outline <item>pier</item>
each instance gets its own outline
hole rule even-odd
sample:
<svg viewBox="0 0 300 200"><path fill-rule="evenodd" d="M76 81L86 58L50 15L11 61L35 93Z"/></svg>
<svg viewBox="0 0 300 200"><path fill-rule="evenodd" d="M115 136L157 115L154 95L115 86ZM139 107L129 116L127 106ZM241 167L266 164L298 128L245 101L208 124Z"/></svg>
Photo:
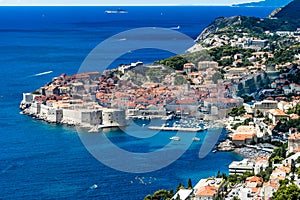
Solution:
<svg viewBox="0 0 300 200"><path fill-rule="evenodd" d="M155 130L170 131L176 131L191 132L199 132L203 130L205 129L200 128L196 127L198 128L189 127L191 128L183 127L172 127L156 126L150 126L149 129L151 130Z"/></svg>

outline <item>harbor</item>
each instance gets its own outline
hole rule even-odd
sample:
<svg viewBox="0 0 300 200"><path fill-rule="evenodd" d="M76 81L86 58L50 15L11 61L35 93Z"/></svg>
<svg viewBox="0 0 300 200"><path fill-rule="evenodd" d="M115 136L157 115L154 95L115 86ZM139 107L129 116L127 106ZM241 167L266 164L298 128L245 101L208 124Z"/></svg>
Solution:
<svg viewBox="0 0 300 200"><path fill-rule="evenodd" d="M160 126L149 126L148 129L152 130L169 131L173 131L192 132L199 132L207 129L207 127L202 120L198 120L193 118L183 118L179 120L170 120L173 119L169 117L169 120L165 121L167 122L165 123Z"/></svg>
<svg viewBox="0 0 300 200"><path fill-rule="evenodd" d="M206 130L200 127L198 128L189 127L191 128L183 127L173 127L157 126L150 126L149 129L152 130L170 131L176 131L191 132L199 132L204 130Z"/></svg>

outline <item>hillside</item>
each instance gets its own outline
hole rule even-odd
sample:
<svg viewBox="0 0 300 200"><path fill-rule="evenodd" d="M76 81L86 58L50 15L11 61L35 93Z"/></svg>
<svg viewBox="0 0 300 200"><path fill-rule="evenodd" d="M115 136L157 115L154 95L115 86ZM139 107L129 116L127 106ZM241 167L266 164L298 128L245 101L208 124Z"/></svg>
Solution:
<svg viewBox="0 0 300 200"><path fill-rule="evenodd" d="M298 20L300 19L300 0L294 0L283 8L277 13L273 16L278 18L280 19L287 20L289 20L294 21L295 19Z"/></svg>
<svg viewBox="0 0 300 200"><path fill-rule="evenodd" d="M233 6L258 6L267 7L265 6L272 7L282 7L286 5L292 1L293 0L264 0L266 1L254 2L251 3L237 4Z"/></svg>
<svg viewBox="0 0 300 200"><path fill-rule="evenodd" d="M261 19L256 17L252 17L236 16L224 18L225 17L220 17L216 19L208 26L207 26L197 38L196 41L200 42L211 36L215 34L229 33L234 34L236 30L241 30L247 33L257 37L262 37L265 31L269 31L273 32L278 31L294 31L298 28L300 28L300 0L294 0L284 7L280 9L276 9L271 13L269 18ZM289 2L285 0L280 1L285 2ZM279 1L274 0L275 3ZM266 1L272 1L270 0L266 0Z"/></svg>

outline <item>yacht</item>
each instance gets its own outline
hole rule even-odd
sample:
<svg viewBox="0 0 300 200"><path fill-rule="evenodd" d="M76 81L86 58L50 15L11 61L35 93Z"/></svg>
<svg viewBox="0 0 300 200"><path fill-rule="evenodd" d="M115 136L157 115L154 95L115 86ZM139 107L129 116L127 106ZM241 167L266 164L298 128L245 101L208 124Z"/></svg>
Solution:
<svg viewBox="0 0 300 200"><path fill-rule="evenodd" d="M193 137L193 141L200 141L200 138L196 137Z"/></svg>
<svg viewBox="0 0 300 200"><path fill-rule="evenodd" d="M170 140L179 141L180 141L180 137L176 136L174 136L170 138Z"/></svg>

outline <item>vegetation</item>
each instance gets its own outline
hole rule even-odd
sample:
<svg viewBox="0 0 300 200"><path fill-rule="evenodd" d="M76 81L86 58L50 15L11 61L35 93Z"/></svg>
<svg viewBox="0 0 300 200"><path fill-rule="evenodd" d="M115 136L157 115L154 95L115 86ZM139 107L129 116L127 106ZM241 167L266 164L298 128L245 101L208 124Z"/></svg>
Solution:
<svg viewBox="0 0 300 200"><path fill-rule="evenodd" d="M218 80L221 80L225 77L219 72L217 72L213 74L212 76L212 80L216 85L218 82Z"/></svg>
<svg viewBox="0 0 300 200"><path fill-rule="evenodd" d="M234 60L233 59L232 56L236 54L242 54L244 58L247 57L251 57L251 53L255 52L254 51L253 49L245 49L238 47L233 47L228 45L224 45L222 46L213 48L207 51L213 60L218 62L220 64L218 65L225 66L232 65L232 62L231 63L229 62ZM224 56L230 56L231 58L226 60L225 58L222 62L221 59Z"/></svg>
<svg viewBox="0 0 300 200"><path fill-rule="evenodd" d="M296 70L295 74L291 75L287 77L288 79L291 83L295 83L300 84L300 70Z"/></svg>
<svg viewBox="0 0 300 200"><path fill-rule="evenodd" d="M229 116L234 117L241 116L245 114L246 112L245 108L243 107L245 106L240 106L242 107L237 108L239 107L234 107L228 114Z"/></svg>
<svg viewBox="0 0 300 200"><path fill-rule="evenodd" d="M175 78L174 85L182 85L188 82L187 81L182 75L181 77L181 75L177 75Z"/></svg>
<svg viewBox="0 0 300 200"><path fill-rule="evenodd" d="M297 185L293 184L288 185L287 182L289 181L283 182L285 181L281 181L281 183L280 187L273 195L272 199L281 200L296 200L300 199L300 189Z"/></svg>
<svg viewBox="0 0 300 200"><path fill-rule="evenodd" d="M245 182L248 177L253 176L254 176L254 173L249 171L244 172L242 175L237 174L229 175L228 180L231 185L234 185L240 183Z"/></svg>
<svg viewBox="0 0 300 200"><path fill-rule="evenodd" d="M176 192L175 193L173 189L168 190L162 189L157 191L153 193L153 195L149 194L143 198L145 199L143 200L170 200L175 194L177 192L181 189L185 189L185 188L184 184L181 183L180 182L176 188ZM192 182L190 178L189 177L187 184L188 185L186 189L192 189ZM180 200L180 197L176 196L178 197L176 198Z"/></svg>
<svg viewBox="0 0 300 200"><path fill-rule="evenodd" d="M278 122L273 131L278 132L276 133L281 132L288 132L290 128L297 128L298 131L300 131L300 119L294 119L286 121L281 120Z"/></svg>
<svg viewBox="0 0 300 200"><path fill-rule="evenodd" d="M287 143L282 144L280 147L279 147L275 149L273 153L271 154L270 158L269 158L272 163L274 161L275 162L279 160L282 160L286 158L287 147Z"/></svg>
<svg viewBox="0 0 300 200"><path fill-rule="evenodd" d="M242 96L241 94L241 99L242 97L245 103L250 102L255 99L254 98L253 96L246 95L248 94L243 94Z"/></svg>
<svg viewBox="0 0 300 200"><path fill-rule="evenodd" d="M253 119L252 118L248 118L246 119L241 123L237 123L232 126L232 129L236 130L239 126L244 125L249 125L250 122L253 122Z"/></svg>
<svg viewBox="0 0 300 200"><path fill-rule="evenodd" d="M158 61L155 62L155 64L161 64L176 70L183 70L183 67L185 63L188 63L188 60L181 55L178 55L165 59Z"/></svg>
<svg viewBox="0 0 300 200"><path fill-rule="evenodd" d="M161 189L163 190L159 190L153 193L155 194L151 195L149 194L143 199L146 200L170 200L174 195L173 189L171 189L168 191L169 190L165 190Z"/></svg>
<svg viewBox="0 0 300 200"><path fill-rule="evenodd" d="M296 106L297 107L289 109L287 113L288 114L296 114L300 115L300 104L296 105Z"/></svg>
<svg viewBox="0 0 300 200"><path fill-rule="evenodd" d="M192 186L192 182L190 177L188 180L188 189L192 189L193 187Z"/></svg>
<svg viewBox="0 0 300 200"><path fill-rule="evenodd" d="M41 95L40 91L36 90L37 91L32 92L32 94L37 95Z"/></svg>
<svg viewBox="0 0 300 200"><path fill-rule="evenodd" d="M270 174L271 175L273 170L272 167L268 166L265 170L261 170L260 173L257 174L257 176L263 178L264 182L268 182L270 178Z"/></svg>

